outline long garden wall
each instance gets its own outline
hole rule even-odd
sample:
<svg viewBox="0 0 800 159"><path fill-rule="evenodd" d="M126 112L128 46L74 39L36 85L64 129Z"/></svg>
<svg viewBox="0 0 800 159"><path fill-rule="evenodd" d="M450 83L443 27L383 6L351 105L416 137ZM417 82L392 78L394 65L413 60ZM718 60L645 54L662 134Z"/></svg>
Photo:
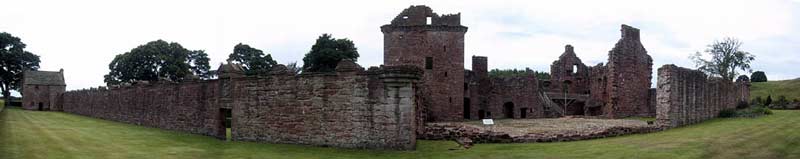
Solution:
<svg viewBox="0 0 800 159"><path fill-rule="evenodd" d="M276 66L269 76L255 77L221 77L217 80L205 80L176 83L165 83L141 84L108 89L104 88L94 88L86 90L69 91L63 94L63 107L65 112L121 122L224 138L225 134L225 110L231 110L231 140L344 147L351 148L364 148L410 150L415 148L416 136L414 132L416 128L415 118L416 108L415 96L416 82L421 76L421 70L415 67L399 66L379 68L372 68L367 71L354 63L340 64L335 73L312 73L297 75L290 73L282 66Z"/></svg>
<svg viewBox="0 0 800 159"><path fill-rule="evenodd" d="M665 127L674 127L696 123L716 117L722 109L734 109L739 101L746 101L749 97L749 83L745 82L739 82L735 83L729 80L715 77L710 78L701 71L678 67L674 65L665 65L658 69L657 101L657 125Z"/></svg>

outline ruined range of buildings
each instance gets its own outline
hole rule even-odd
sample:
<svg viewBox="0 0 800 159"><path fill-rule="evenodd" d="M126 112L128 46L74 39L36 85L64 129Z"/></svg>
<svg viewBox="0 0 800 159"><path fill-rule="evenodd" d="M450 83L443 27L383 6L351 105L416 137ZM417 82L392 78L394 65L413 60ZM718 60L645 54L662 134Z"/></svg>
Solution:
<svg viewBox="0 0 800 159"><path fill-rule="evenodd" d="M551 66L552 79L543 81L531 76L497 78L488 76L488 57L472 56L472 70L464 70L464 36L468 28L460 24L460 14L448 15L438 15L426 6L410 6L393 19L390 24L381 27L384 37L384 64L388 66L405 65L413 65L425 69L422 81L423 112L421 118L427 121L458 121L466 119L501 118L531 118L554 117L569 115L601 116L611 118L634 116L655 116L655 91L650 89L652 76L652 59L640 42L638 29L625 25L621 27L622 37L610 52L607 65L600 64L588 68L577 56L572 46L567 45L563 54Z"/></svg>
<svg viewBox="0 0 800 159"><path fill-rule="evenodd" d="M26 71L23 92L24 109L32 110L54 110L134 124L224 138L226 128L231 128L231 140L362 148L414 150L417 136L422 132L426 122L475 120L489 118L540 118L570 116L592 116L606 118L619 118L633 116L656 116L660 126L673 127L692 123L715 117L720 110L734 107L733 103L747 99L750 85L745 81L733 82L709 78L701 72L668 65L659 69L658 89L651 89L652 60L640 41L638 29L622 24L620 41L609 51L607 63L588 66L580 60L571 45L566 45L564 53L551 64L551 79L541 80L532 75L512 77L489 77L487 57L473 55L471 70L464 69L466 27L460 24L460 14L438 15L426 6L411 6L400 13L389 24L379 27L384 35L384 65L365 69L352 61L345 60L340 62L334 72L307 72L295 74L282 65L274 66L268 76L244 76L240 65L230 63L219 66L219 79L189 81L174 83L165 81L147 82L70 91L64 91L63 70L59 72Z"/></svg>

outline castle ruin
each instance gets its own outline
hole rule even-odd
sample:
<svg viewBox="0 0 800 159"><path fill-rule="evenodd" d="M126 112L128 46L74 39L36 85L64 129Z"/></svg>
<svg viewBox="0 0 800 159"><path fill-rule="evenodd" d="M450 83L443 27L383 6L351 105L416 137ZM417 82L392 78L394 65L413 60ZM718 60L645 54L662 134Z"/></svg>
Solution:
<svg viewBox="0 0 800 159"><path fill-rule="evenodd" d="M596 136L579 134L567 139L550 136L546 138L525 138L513 141L562 141L628 134L633 131L646 132L694 123L716 117L717 113L749 98L749 83L742 81L733 82L709 77L699 71L668 65L659 68L657 88L651 88L653 61L641 43L639 29L625 25L621 26L621 38L609 52L607 62L589 66L583 63L571 45L566 45L563 54L551 64L551 79L538 79L533 75L510 77L490 77L488 71L488 56L472 56L471 70L464 67L465 48L464 43L467 27L460 24L460 14L438 15L426 6L411 6L400 13L388 24L380 27L384 37L384 65L365 69L352 61L342 60L333 72L305 72L295 75L282 65L275 65L267 76L245 76L240 65L229 63L218 67L219 79L186 81L178 83L166 81L146 82L69 91L64 92L63 72L27 72L23 89L24 108L31 110L53 110L139 125L212 136L222 139L226 138L226 129L231 128L231 140L358 148L414 150L418 134L435 133L424 127L429 122L506 118L552 118L570 116L614 119L634 116L657 117L657 126L634 129L618 128L601 132Z"/></svg>

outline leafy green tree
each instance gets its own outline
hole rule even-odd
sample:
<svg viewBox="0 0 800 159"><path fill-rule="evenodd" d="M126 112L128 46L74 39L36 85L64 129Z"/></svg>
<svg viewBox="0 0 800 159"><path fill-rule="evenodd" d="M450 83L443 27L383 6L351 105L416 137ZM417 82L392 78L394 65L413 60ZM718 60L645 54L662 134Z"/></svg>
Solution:
<svg viewBox="0 0 800 159"><path fill-rule="evenodd" d="M110 72L104 76L104 81L109 84L129 83L137 80L148 81L156 81L160 79L167 79L173 81L182 81L195 75L201 78L210 78L209 70L210 68L208 55L202 50L189 50L174 42L169 43L162 40L156 40L137 47L128 52L116 56L109 65Z"/></svg>
<svg viewBox="0 0 800 159"><path fill-rule="evenodd" d="M15 37L8 33L2 32L0 35L0 91L2 94L4 101L9 101L10 91L15 90L20 91L22 80L24 70L38 70L40 61L39 56L24 50L26 46L18 37ZM6 106L11 102L4 102Z"/></svg>
<svg viewBox="0 0 800 159"><path fill-rule="evenodd" d="M305 56L303 59L304 64L302 68L304 71L317 72L330 72L334 71L338 62L344 59L348 59L354 61L356 61L359 56L357 49L352 41L346 38L342 39L335 39L329 34L322 34L316 41L309 52Z"/></svg>
<svg viewBox="0 0 800 159"><path fill-rule="evenodd" d="M532 75L541 80L550 79L550 74L546 72L543 72L535 71L529 68L525 68L524 70L512 69L493 69L488 72L489 76L492 77L515 77L528 76Z"/></svg>
<svg viewBox="0 0 800 159"><path fill-rule="evenodd" d="M716 41L710 45L708 47L704 52L712 57L709 59L704 59L699 51L690 57L695 63L699 70L703 71L713 76L718 76L731 81L738 75L737 70L748 71L748 72L752 71L750 68L750 64L756 57L748 52L746 52L739 49L743 43L737 39L728 37L720 41Z"/></svg>
<svg viewBox="0 0 800 159"><path fill-rule="evenodd" d="M763 71L756 71L751 74L751 82L766 82L769 80Z"/></svg>
<svg viewBox="0 0 800 159"><path fill-rule="evenodd" d="M274 60L273 60L270 54L265 55L263 51L249 46L245 44L239 43L234 47L234 51L229 56L228 60L234 61L242 65L246 75L264 75L268 74L270 69L278 63Z"/></svg>

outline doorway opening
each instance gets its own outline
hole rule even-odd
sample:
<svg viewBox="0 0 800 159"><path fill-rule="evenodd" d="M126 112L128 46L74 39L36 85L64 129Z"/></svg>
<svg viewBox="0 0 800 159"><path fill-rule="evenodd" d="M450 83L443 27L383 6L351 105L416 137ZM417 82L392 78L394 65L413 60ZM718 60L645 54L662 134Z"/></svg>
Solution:
<svg viewBox="0 0 800 159"><path fill-rule="evenodd" d="M225 140L231 140L232 136L232 113L231 109L225 108L221 108L219 112L220 112L219 119L221 120L220 123L220 128L221 132L220 133L220 137L224 137Z"/></svg>
<svg viewBox="0 0 800 159"><path fill-rule="evenodd" d="M520 108L520 118L527 118L528 108Z"/></svg>
<svg viewBox="0 0 800 159"><path fill-rule="evenodd" d="M505 111L504 111L506 118L514 118L514 106L513 102L506 102L503 107Z"/></svg>
<svg viewBox="0 0 800 159"><path fill-rule="evenodd" d="M44 110L43 105L42 101L41 103L40 101L38 104L38 109L39 111L43 111Z"/></svg>
<svg viewBox="0 0 800 159"><path fill-rule="evenodd" d="M463 113L463 118L466 119L470 119L471 115L470 113L471 111L470 103L470 99L468 98L464 98Z"/></svg>

